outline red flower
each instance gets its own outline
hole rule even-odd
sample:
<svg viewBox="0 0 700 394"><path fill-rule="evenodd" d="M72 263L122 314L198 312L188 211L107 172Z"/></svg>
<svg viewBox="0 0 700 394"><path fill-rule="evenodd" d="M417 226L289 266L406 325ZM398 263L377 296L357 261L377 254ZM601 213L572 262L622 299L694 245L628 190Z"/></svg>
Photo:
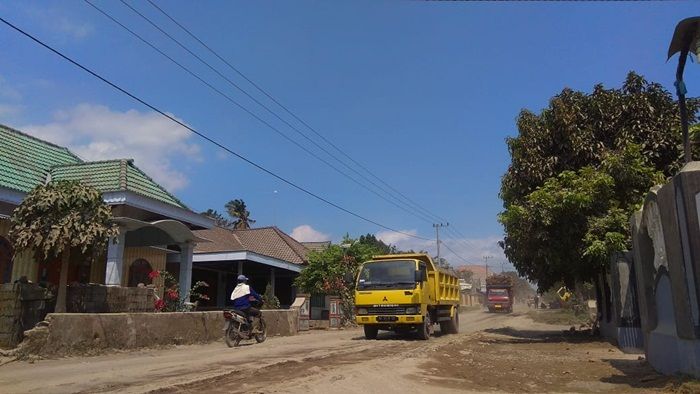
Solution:
<svg viewBox="0 0 700 394"><path fill-rule="evenodd" d="M153 280L154 279L159 277L160 276L160 272L156 270L152 271L148 274L149 279Z"/></svg>
<svg viewBox="0 0 700 394"><path fill-rule="evenodd" d="M175 290L168 290L166 293L169 299L173 300L177 300L179 297L178 292Z"/></svg>
<svg viewBox="0 0 700 394"><path fill-rule="evenodd" d="M154 302L155 310L158 311L162 311L165 307L166 305L164 300L162 299L158 299Z"/></svg>

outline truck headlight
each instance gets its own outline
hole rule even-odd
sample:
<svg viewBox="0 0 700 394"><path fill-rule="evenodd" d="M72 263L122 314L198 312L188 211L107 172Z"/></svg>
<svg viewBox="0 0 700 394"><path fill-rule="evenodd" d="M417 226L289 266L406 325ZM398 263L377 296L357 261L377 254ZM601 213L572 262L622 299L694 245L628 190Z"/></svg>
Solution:
<svg viewBox="0 0 700 394"><path fill-rule="evenodd" d="M367 308L358 308L357 310L357 314L360 315L367 315L368 313L368 312Z"/></svg>
<svg viewBox="0 0 700 394"><path fill-rule="evenodd" d="M404 313L411 315L420 313L418 307L414 306L409 306L411 307L407 307L405 311L407 311Z"/></svg>

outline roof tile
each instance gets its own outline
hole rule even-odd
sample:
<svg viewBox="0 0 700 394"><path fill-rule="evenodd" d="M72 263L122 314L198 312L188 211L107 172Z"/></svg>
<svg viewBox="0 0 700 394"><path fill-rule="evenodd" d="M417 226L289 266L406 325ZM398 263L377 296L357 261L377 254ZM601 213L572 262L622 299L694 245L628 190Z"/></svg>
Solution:
<svg viewBox="0 0 700 394"><path fill-rule="evenodd" d="M216 227L211 229L194 231L196 235L212 242L198 244L195 249L195 253L208 253L242 251L248 251L296 264L306 264L308 251L303 245L276 227L267 227L239 230L232 230Z"/></svg>

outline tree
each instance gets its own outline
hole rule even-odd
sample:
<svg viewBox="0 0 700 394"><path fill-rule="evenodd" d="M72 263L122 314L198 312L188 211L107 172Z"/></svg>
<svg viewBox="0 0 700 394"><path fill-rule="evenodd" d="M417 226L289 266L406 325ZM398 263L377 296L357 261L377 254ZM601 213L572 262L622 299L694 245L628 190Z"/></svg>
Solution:
<svg viewBox="0 0 700 394"><path fill-rule="evenodd" d="M116 236L119 230L112 222L111 209L104 203L100 191L73 181L60 181L38 186L28 193L20 205L14 210L11 220L10 238L17 251L33 250L39 259L44 259L61 256L61 268L55 312L66 312L67 280L71 248L79 248L84 253L91 249L95 250L104 246L108 238Z"/></svg>
<svg viewBox="0 0 700 394"><path fill-rule="evenodd" d="M231 217L235 219L234 226L235 229L249 229L256 221L250 218L250 213L247 209L245 202L241 199L230 200L225 206L228 213Z"/></svg>
<svg viewBox="0 0 700 394"><path fill-rule="evenodd" d="M368 234L360 236L357 242L364 244L368 246L376 248L378 250L378 254L389 254L402 253L393 245L389 245L385 243L381 240L377 239L374 234L368 233Z"/></svg>
<svg viewBox="0 0 700 394"><path fill-rule="evenodd" d="M332 245L321 251L311 251L308 257L309 263L301 272L294 282L295 286L305 292L316 294L324 294L339 295L342 301L343 321L351 320L354 312L354 296L355 284L354 280L357 276L360 264L371 259L373 255L382 254L381 249L377 245L358 242L346 236L341 243L352 245L345 249L338 245Z"/></svg>
<svg viewBox="0 0 700 394"><path fill-rule="evenodd" d="M505 229L504 250L506 255L522 275L537 282L541 291L545 291L559 281L573 289L577 282L590 281L606 268L609 256L614 252L630 248L630 235L628 229L628 218L637 209L646 190L663 179L662 173L655 171L643 156L639 146L630 144L621 153L610 153L598 167L587 166L575 171L566 171L545 181L544 185L529 194L525 202L512 204L498 217Z"/></svg>
<svg viewBox="0 0 700 394"><path fill-rule="evenodd" d="M607 89L597 84L591 94L565 89L551 100L548 107L538 115L523 109L517 120L519 136L506 139L512 162L503 178L500 193L505 210L498 216L507 233L501 246L520 274L537 283L542 292L560 280L573 288L576 282L589 281L605 269L609 253L629 247L630 236L627 227L628 216L639 206L650 186L677 171L682 164L682 145L678 107L671 94L659 84L648 82L631 71L621 89ZM695 122L698 105L698 99L689 99L688 105L691 122Z"/></svg>
<svg viewBox="0 0 700 394"><path fill-rule="evenodd" d="M212 209L208 209L207 211L201 212L201 215L208 217L214 220L216 226L228 229L234 229L234 222L226 218L221 214L217 211Z"/></svg>

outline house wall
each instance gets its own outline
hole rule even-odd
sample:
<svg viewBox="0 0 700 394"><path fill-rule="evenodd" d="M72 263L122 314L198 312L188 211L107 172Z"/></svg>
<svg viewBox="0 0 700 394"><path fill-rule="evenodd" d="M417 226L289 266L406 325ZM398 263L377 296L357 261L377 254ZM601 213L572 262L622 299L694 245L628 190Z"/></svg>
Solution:
<svg viewBox="0 0 700 394"><path fill-rule="evenodd" d="M139 259L144 259L149 262L153 270L157 271L166 269L166 251L148 247L125 247L123 256L124 270L121 281L123 286L127 286L132 263ZM93 264L91 268L90 279L90 283L103 284L105 280L106 260L106 254L96 259L101 263ZM156 292L160 298L163 294L163 278L159 277L152 282L157 288Z"/></svg>
<svg viewBox="0 0 700 394"><path fill-rule="evenodd" d="M13 265L11 277L11 283L23 276L25 276L31 280L35 280L38 275L38 267L34 260L31 252L22 252L24 253L15 254L13 258ZM7 239L11 224L10 220L6 219L0 219L0 236L6 237Z"/></svg>

